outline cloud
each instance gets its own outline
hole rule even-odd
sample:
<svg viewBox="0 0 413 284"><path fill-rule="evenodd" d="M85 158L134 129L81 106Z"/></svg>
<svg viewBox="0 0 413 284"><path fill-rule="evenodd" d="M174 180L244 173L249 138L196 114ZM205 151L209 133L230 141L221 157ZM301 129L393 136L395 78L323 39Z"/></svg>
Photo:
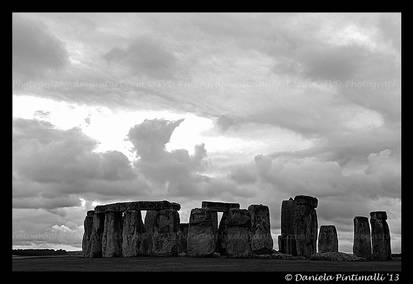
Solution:
<svg viewBox="0 0 413 284"><path fill-rule="evenodd" d="M13 14L13 72L14 79L32 79L61 69L68 64L68 54L62 41L48 31L46 27L41 23L28 18L20 14Z"/></svg>
<svg viewBox="0 0 413 284"><path fill-rule="evenodd" d="M110 63L114 62L125 66L129 68L132 74L148 76L151 78L160 79L166 79L175 78L174 74L176 71L177 63L177 59L173 53L169 51L161 41L148 36L141 36L133 41L125 48L114 47L103 56Z"/></svg>
<svg viewBox="0 0 413 284"><path fill-rule="evenodd" d="M133 186L139 184L144 185L143 181L137 179L136 174L133 170L127 157L122 153L115 151L100 153L94 152L98 142L83 134L80 129L74 128L67 130L58 129L48 122L35 120L21 119L14 119L13 124L13 171L14 175L13 186L13 206L17 208L46 208L50 209L62 207L67 207L79 205L79 194L99 193L104 195L121 194L122 189L128 194L132 193ZM120 191L113 193L113 185L119 186ZM105 186L98 185L106 182Z"/></svg>
<svg viewBox="0 0 413 284"><path fill-rule="evenodd" d="M30 84L13 89L15 97L23 94L87 104L91 107L106 106L119 112L157 110L184 115L190 113L210 120L216 124L201 133L194 144L169 149L176 134L192 134L190 127L185 128L181 120L148 120L131 128L128 138L135 158L130 162L124 154L114 151L96 152L98 142L83 134L79 128L61 130L53 126L53 109L50 114L38 112L35 117L50 122L15 119L13 129L13 206L31 213L34 207L61 218L72 216L66 210L84 204L84 211L97 202L151 199L174 199L182 204L182 221L187 219L191 208L198 207L203 198L239 202L243 205L266 202L270 207L273 234L279 230L280 201L300 193L314 195L320 199L319 222L336 224L345 247L351 244L352 218L354 214L368 215L369 210L383 209L393 214L389 220L396 244L400 225L401 93L400 14L343 13L229 14L58 14L21 14L13 18L13 33L21 44L13 44L13 73L36 79L39 85ZM47 222L49 228L68 224L54 219ZM93 116L85 123L92 126L99 117ZM81 216L76 218L79 225L84 221ZM48 84L56 80L63 84Z"/></svg>

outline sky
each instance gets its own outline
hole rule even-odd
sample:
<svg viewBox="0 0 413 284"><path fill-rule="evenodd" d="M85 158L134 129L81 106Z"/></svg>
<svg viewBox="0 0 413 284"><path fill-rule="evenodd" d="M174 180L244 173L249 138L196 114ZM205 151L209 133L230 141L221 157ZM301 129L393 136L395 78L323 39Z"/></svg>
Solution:
<svg viewBox="0 0 413 284"><path fill-rule="evenodd" d="M387 210L393 253L401 252L401 14L394 13L99 13L14 13L13 20L13 151L12 156L13 248L47 248L80 250L85 214L97 205L121 201L166 200L181 203L180 222L188 222L191 209L200 207L203 200L237 202L245 209L252 204L269 205L274 248L278 250L277 237L280 233L281 201L302 194L318 197L318 225L335 225L338 231L339 251L352 252L354 216L369 216L370 211Z"/></svg>

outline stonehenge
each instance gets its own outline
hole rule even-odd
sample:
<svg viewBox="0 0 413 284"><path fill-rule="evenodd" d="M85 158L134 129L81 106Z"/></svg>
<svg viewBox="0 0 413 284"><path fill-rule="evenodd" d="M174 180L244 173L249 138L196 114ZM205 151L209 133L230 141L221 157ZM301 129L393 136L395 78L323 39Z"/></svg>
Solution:
<svg viewBox="0 0 413 284"><path fill-rule="evenodd" d="M387 222L387 215L385 211L377 211L375 212L371 212L370 215L371 233L372 239L372 259L377 260L391 260L391 254L390 235L389 228Z"/></svg>
<svg viewBox="0 0 413 284"><path fill-rule="evenodd" d="M178 238L177 236L180 226L179 216L180 204L166 201L138 201L136 202L126 202L103 205L96 206L94 210L88 212L84 222L84 234L82 242L82 250L84 256L93 258L100 257L127 257L148 255L176 255L178 252ZM145 219L145 225L142 221L141 210L148 210Z"/></svg>
<svg viewBox="0 0 413 284"><path fill-rule="evenodd" d="M84 221L84 234L82 240L82 252L84 257L94 258L105 257L169 256L212 257L223 256L232 258L271 257L276 254L313 260L320 256L342 254L338 249L338 239L337 230L334 225L321 225L319 230L316 210L318 203L317 198L303 195L299 195L281 202L281 233L278 237L279 252L273 251L269 207L261 204L252 204L246 209L240 208L240 203L233 203L202 201L201 208L195 208L191 210L188 223L181 223L179 214L180 204L167 201L145 201L123 202L96 206L93 210L87 211ZM367 217L357 216L353 219L354 231L353 254L355 258L369 260L391 260L390 234L385 211L370 212L371 232ZM147 211L143 222L142 218L142 210ZM218 223L218 212L222 213L221 219Z"/></svg>
<svg viewBox="0 0 413 284"><path fill-rule="evenodd" d="M320 227L318 241L318 251L319 253L332 252L338 252L338 240L337 233L336 229L334 225L322 225Z"/></svg>
<svg viewBox="0 0 413 284"><path fill-rule="evenodd" d="M353 220L354 226L354 233L353 250L353 254L357 256L362 257L366 259L371 259L371 238L370 231L369 222L367 217L360 216L356 216Z"/></svg>

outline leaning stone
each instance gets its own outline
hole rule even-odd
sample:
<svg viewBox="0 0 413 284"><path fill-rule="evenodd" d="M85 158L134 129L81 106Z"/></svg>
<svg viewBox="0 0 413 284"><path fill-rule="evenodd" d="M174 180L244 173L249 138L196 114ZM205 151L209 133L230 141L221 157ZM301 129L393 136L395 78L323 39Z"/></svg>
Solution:
<svg viewBox="0 0 413 284"><path fill-rule="evenodd" d="M251 217L249 211L245 209L229 209L227 218L226 222L227 230L226 255L230 257L252 257L251 238Z"/></svg>
<svg viewBox="0 0 413 284"><path fill-rule="evenodd" d="M251 246L253 253L258 254L267 254L272 252L273 246L273 240L271 235L270 226L270 221L269 210L268 206L260 205L250 205L248 208L251 218Z"/></svg>
<svg viewBox="0 0 413 284"><path fill-rule="evenodd" d="M372 238L372 258L375 260L391 260L390 230L386 221L387 217L386 212L382 211L377 212L371 212L370 214L371 218L370 219Z"/></svg>
<svg viewBox="0 0 413 284"><path fill-rule="evenodd" d="M82 241L82 248L83 256L87 257L90 255L91 245L91 238L93 227L93 219L94 211L92 210L93 211L88 211L84 221L84 233Z"/></svg>
<svg viewBox="0 0 413 284"><path fill-rule="evenodd" d="M123 226L122 217L122 212L118 211L114 211L107 209L105 216L105 222L103 235L102 242L102 257L118 257L122 256L122 224Z"/></svg>
<svg viewBox="0 0 413 284"><path fill-rule="evenodd" d="M205 208L219 212L225 212L232 208L240 209L240 204L238 203L232 203L216 202L206 201L202 201L202 208Z"/></svg>
<svg viewBox="0 0 413 284"><path fill-rule="evenodd" d="M353 250L353 254L357 256L369 259L371 258L372 251L371 244L371 237L369 224L368 217L357 216L353 219L354 227L354 233Z"/></svg>
<svg viewBox="0 0 413 284"><path fill-rule="evenodd" d="M125 210L123 219L122 240L122 255L125 257L129 257L142 255L142 251L141 251L143 239L144 227L142 220L141 212L134 210Z"/></svg>
<svg viewBox="0 0 413 284"><path fill-rule="evenodd" d="M104 229L105 219L105 214L103 213L97 213L96 210L93 216L93 222L92 231L90 239L90 252L88 256L93 258L102 257L102 241Z"/></svg>
<svg viewBox="0 0 413 284"><path fill-rule="evenodd" d="M334 225L324 225L320 227L320 228L318 240L318 249L319 253L330 252L338 252L338 240L337 233L336 229Z"/></svg>
<svg viewBox="0 0 413 284"><path fill-rule="evenodd" d="M216 221L214 219L216 216L215 212L205 208L196 208L191 210L188 232L187 241L187 254L190 256L208 256L212 255L215 251L216 237L217 233L214 225Z"/></svg>
<svg viewBox="0 0 413 284"><path fill-rule="evenodd" d="M294 228L294 234L296 243L297 255L302 256L309 257L316 252L317 238L318 225L317 216L315 208L318 204L317 199L312 197L300 195L301 196L296 196L294 200L296 205L295 209Z"/></svg>

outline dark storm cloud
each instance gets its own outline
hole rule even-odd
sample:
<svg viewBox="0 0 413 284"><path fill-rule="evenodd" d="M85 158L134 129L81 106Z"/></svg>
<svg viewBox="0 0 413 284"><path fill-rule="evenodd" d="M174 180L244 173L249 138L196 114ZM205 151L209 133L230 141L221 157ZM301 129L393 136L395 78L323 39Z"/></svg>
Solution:
<svg viewBox="0 0 413 284"><path fill-rule="evenodd" d="M48 32L47 27L40 23L27 18L21 14L13 14L13 41L12 45L13 51L13 71L14 79L32 79L44 75L48 72L59 70L68 64L68 54L62 41L52 34Z"/></svg>

